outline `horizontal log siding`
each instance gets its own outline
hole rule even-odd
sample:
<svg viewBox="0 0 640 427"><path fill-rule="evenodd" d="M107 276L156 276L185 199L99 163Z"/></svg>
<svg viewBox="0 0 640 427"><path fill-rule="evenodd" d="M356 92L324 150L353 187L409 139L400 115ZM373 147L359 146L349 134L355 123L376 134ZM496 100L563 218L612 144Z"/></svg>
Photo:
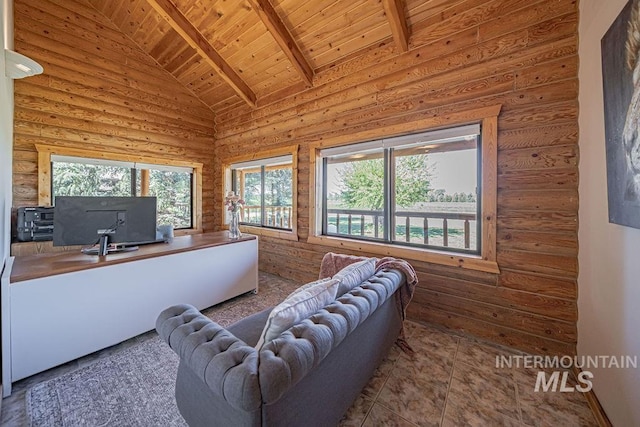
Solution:
<svg viewBox="0 0 640 427"><path fill-rule="evenodd" d="M413 27L409 52L398 56L395 49L386 45L316 75L316 86L290 97L268 100L255 111L242 104L217 114L214 188L222 188L222 165L234 156L300 143L298 183L298 243L270 237L260 238L260 269L302 282L315 280L323 254L336 249L308 244L309 220L309 144L321 140L499 103L504 104L499 119L497 254L501 273L496 275L412 261L421 280L408 313L413 320L436 322L531 352L571 354L575 352L577 310L576 306L578 177L577 116L577 2L549 0L537 1L506 0L450 2L448 9ZM220 207L213 211L217 228L222 222ZM214 206L222 206L222 193L215 193Z"/></svg>
<svg viewBox="0 0 640 427"><path fill-rule="evenodd" d="M13 166L13 207L32 206L38 203L37 155L34 144L45 144L203 163L203 226L205 230L213 228L213 167L214 113L174 79L99 12L83 0L70 0L63 2L30 2L26 0L15 0L15 49L39 62L44 68L44 74L15 82L15 128Z"/></svg>

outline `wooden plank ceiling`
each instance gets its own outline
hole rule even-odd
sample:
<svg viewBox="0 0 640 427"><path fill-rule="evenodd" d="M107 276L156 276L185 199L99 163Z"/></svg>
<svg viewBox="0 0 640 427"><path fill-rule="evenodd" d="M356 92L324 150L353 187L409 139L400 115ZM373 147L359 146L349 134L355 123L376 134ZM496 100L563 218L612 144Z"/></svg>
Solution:
<svg viewBox="0 0 640 427"><path fill-rule="evenodd" d="M353 60L373 47L387 44L395 46L390 56L411 50L411 27L437 13L442 0L176 0L88 0L94 7L101 12L167 71L214 112L220 112L242 104L254 107L296 94L314 86L317 75L346 61Z"/></svg>

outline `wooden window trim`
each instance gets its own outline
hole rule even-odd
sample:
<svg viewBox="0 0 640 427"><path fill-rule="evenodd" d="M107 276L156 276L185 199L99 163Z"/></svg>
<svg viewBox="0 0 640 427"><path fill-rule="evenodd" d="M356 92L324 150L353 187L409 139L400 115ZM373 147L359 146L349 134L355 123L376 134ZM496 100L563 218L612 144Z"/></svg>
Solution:
<svg viewBox="0 0 640 427"><path fill-rule="evenodd" d="M260 236L271 237L287 240L298 241L297 224L297 183L298 161L298 145L294 145L281 148L263 151L249 155L235 157L227 160L223 166L223 181L222 196L226 194L232 189L231 170L230 168L232 164L250 161L259 160L288 155L292 155L292 217L291 222L292 226L292 230L282 230L241 224L240 227L241 232L247 233ZM222 227L228 230L227 213L226 208L221 203L222 221Z"/></svg>
<svg viewBox="0 0 640 427"><path fill-rule="evenodd" d="M309 232L308 243L332 247L345 251L365 252L383 256L390 256L493 273L499 273L496 250L497 206L497 132L498 116L502 106L497 105L471 110L448 114L444 116L429 117L418 121L341 136L315 143L310 145ZM440 128L457 126L481 122L482 142L482 181L481 208L482 222L480 255L471 255L447 252L423 248L406 247L366 241L321 235L321 215L316 209L321 206L322 184L317 178L320 172L320 149L357 143L363 141Z"/></svg>
<svg viewBox="0 0 640 427"><path fill-rule="evenodd" d="M51 156L56 155L108 160L135 162L167 166L192 167L194 176L193 203L192 210L194 214L193 228L174 230L176 236L202 233L202 177L203 163L181 161L101 151L36 144L35 146L38 153L38 205L43 206L52 206L51 183Z"/></svg>

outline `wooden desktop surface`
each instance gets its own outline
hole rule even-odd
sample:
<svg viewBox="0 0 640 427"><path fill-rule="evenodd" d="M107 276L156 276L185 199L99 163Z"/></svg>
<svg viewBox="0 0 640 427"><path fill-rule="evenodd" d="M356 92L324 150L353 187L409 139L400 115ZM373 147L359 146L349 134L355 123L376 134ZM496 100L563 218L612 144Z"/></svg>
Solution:
<svg viewBox="0 0 640 427"><path fill-rule="evenodd" d="M252 235L244 235L238 239L229 239L227 231L206 233L174 237L173 241L169 243L158 243L139 246L137 251L115 253L102 257L94 255L87 255L77 251L38 254L15 257L10 278L11 283L55 275L139 260L228 244L232 244L236 242L257 239Z"/></svg>

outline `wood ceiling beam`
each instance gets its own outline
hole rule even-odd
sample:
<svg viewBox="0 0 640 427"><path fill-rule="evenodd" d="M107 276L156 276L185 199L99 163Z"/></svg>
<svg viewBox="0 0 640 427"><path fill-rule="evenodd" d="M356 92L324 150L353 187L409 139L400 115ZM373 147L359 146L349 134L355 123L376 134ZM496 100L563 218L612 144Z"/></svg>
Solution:
<svg viewBox="0 0 640 427"><path fill-rule="evenodd" d="M150 6L160 14L170 25L207 63L213 67L216 72L225 82L231 86L238 95L252 107L256 107L257 103L257 98L255 94L233 69L219 54L200 32L197 28L193 26L183 14L177 8L171 0L147 0Z"/></svg>
<svg viewBox="0 0 640 427"><path fill-rule="evenodd" d="M408 52L409 33L407 25L406 18L404 11L404 4L403 0L383 0L382 2L390 25L392 34L395 42L402 52Z"/></svg>
<svg viewBox="0 0 640 427"><path fill-rule="evenodd" d="M311 87L314 75L314 70L308 62L299 48L295 40L271 4L269 0L249 0L249 2L257 13L264 24L296 69L305 83Z"/></svg>

